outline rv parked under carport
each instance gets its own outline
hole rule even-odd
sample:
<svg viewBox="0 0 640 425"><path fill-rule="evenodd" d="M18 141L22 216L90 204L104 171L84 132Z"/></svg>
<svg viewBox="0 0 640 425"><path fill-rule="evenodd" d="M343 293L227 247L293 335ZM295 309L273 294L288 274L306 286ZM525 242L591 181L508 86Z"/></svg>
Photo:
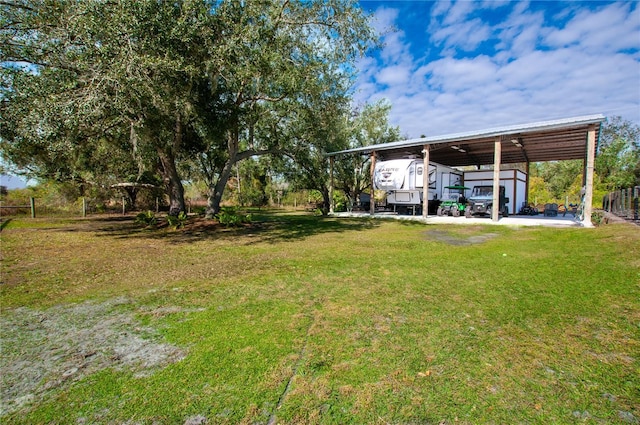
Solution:
<svg viewBox="0 0 640 425"><path fill-rule="evenodd" d="M433 136L368 146L329 153L330 157L338 157L344 154L358 153L372 156L372 173L375 166L375 162L421 156L425 164L432 162L452 167L492 165L493 169L494 198L492 220L497 221L498 217L500 174L501 164L525 163L527 167L532 162L556 161L582 159L584 163L583 181L585 188L584 204L585 212L582 224L585 228L593 226L590 220L592 208L594 167L596 150L601 127L606 118L601 114L584 116L500 127L485 130L438 136ZM422 215L424 219L428 216L428 180L425 172ZM524 202L528 202L528 191Z"/></svg>

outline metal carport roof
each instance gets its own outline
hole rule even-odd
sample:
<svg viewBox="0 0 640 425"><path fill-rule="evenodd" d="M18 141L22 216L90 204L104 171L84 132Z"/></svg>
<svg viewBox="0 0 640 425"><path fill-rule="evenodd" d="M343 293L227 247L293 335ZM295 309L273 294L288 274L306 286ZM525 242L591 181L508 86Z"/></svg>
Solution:
<svg viewBox="0 0 640 425"><path fill-rule="evenodd" d="M421 157L423 148L428 144L430 152L430 161L450 166L480 166L494 163L494 143L499 139L502 143L501 155L503 164L552 161L558 160L585 159L587 152L587 132L594 129L599 136L601 124L607 119L601 114L591 115L525 124L505 126L485 130L413 139L362 147L330 153L329 156L338 156L343 154L356 153L364 154L374 152L380 160L403 158L412 156Z"/></svg>

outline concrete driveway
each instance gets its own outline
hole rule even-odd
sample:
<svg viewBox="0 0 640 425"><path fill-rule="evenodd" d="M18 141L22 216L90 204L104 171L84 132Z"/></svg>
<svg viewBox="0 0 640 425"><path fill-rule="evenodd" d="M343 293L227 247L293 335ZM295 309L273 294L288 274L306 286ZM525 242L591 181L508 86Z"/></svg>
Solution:
<svg viewBox="0 0 640 425"><path fill-rule="evenodd" d="M429 215L426 220L422 216L402 215L391 213L375 213L372 218L381 218L416 221L422 222L428 224L475 224L499 225L516 226L535 226L558 227L584 227L582 223L574 219L573 215L568 214L563 218L561 214L555 217L547 217L541 214L534 216L529 216L511 215L505 218L501 218L496 223L487 217L477 217L467 218L463 216L457 217ZM334 217L371 217L370 213L362 212L341 212L330 214Z"/></svg>

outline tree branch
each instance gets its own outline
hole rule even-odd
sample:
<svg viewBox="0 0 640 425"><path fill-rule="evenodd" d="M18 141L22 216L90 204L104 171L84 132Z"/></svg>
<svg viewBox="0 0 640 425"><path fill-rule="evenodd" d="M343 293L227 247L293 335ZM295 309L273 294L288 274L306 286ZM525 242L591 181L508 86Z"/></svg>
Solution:
<svg viewBox="0 0 640 425"><path fill-rule="evenodd" d="M270 154L285 153L279 149L268 149L256 150L254 149L241 152L236 155L236 162L246 159L252 156L260 156Z"/></svg>
<svg viewBox="0 0 640 425"><path fill-rule="evenodd" d="M19 4L14 2L3 1L0 1L0 6L6 6L14 8L26 10L30 11L34 11L34 8L31 7L23 4Z"/></svg>

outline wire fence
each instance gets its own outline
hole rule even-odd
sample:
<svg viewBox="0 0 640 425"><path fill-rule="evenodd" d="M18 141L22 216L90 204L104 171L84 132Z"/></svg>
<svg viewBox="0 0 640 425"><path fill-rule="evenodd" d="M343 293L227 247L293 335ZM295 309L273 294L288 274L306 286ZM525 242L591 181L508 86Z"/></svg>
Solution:
<svg viewBox="0 0 640 425"><path fill-rule="evenodd" d="M640 223L640 212L639 208L640 200L640 186L634 186L636 187L618 190L604 196L603 201L603 209L608 212L622 218L633 221L636 223Z"/></svg>
<svg viewBox="0 0 640 425"><path fill-rule="evenodd" d="M95 202L86 198L79 198L73 202L56 200L52 201L47 199L30 197L28 201L14 202L8 202L5 200L0 200L0 219L23 217L39 218L46 217L87 217L88 215L103 214L126 214L139 209L132 209L128 203L124 198L115 200L107 203L103 202ZM158 212L159 206L158 201L154 209Z"/></svg>
<svg viewBox="0 0 640 425"><path fill-rule="evenodd" d="M23 218L27 217L36 218L80 218L99 215L128 215L146 211L151 211L155 213L168 213L169 208L166 199L157 198L145 203L138 203L135 208L131 206L129 200L123 197L111 199L107 202L97 202L89 198L79 198L75 201L55 200L37 197L16 200L8 200L0 198L0 221L16 218ZM302 200L307 198L301 195L297 197L281 201L277 204L269 204L270 207L274 207L297 210L305 210L309 205L316 204L310 200L306 203ZM207 205L206 199L194 199L186 198L185 203L186 213L204 215ZM252 207L243 204L241 207ZM226 203L222 205L230 205Z"/></svg>

